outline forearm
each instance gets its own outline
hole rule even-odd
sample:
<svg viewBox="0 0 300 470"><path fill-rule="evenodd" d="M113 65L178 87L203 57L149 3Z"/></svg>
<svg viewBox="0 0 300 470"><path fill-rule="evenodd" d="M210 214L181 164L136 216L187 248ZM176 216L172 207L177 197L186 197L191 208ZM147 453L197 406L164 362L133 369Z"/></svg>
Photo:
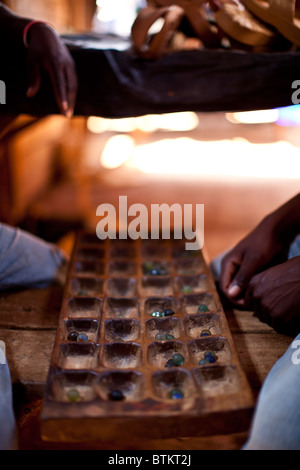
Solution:
<svg viewBox="0 0 300 470"><path fill-rule="evenodd" d="M25 26L32 20L29 18L24 18L19 16L14 13L8 8L0 2L0 35L1 43L5 46L8 42L13 43L19 46L23 46L23 33Z"/></svg>
<svg viewBox="0 0 300 470"><path fill-rule="evenodd" d="M51 26L43 22L20 17L14 13L0 2L0 39L2 49L14 58L14 54L12 49L24 48L24 59L26 59L26 66L28 85L26 96L29 98L36 96L40 89L42 80L42 70L47 72L51 81L59 112L70 118L73 114L76 100L78 83L75 63L70 53L61 38Z"/></svg>
<svg viewBox="0 0 300 470"><path fill-rule="evenodd" d="M267 224L273 232L276 237L284 244L290 243L300 232L300 193L269 215L264 219L264 224Z"/></svg>

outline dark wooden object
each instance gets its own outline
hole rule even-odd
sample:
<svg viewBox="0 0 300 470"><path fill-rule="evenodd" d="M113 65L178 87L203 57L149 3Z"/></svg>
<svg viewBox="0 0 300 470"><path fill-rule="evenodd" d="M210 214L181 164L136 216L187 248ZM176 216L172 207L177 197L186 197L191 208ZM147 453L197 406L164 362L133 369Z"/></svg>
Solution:
<svg viewBox="0 0 300 470"><path fill-rule="evenodd" d="M0 339L5 341L7 354L13 382L15 409L19 431L20 449L67 449L77 448L98 449L163 449L194 449L198 450L219 449L239 449L247 438L248 430L242 433L217 436L165 439L161 440L145 439L141 436L135 439L124 436L121 441L99 442L81 444L71 443L48 442L41 440L40 429L40 414L50 362L51 353L54 345L63 292L63 287L51 287L41 290L32 289L0 294ZM235 310L225 306L226 317L231 331L241 364L249 381L255 400L267 374L276 361L285 351L292 340L290 337L276 333L273 329L262 323L251 312Z"/></svg>
<svg viewBox="0 0 300 470"><path fill-rule="evenodd" d="M41 421L42 435L46 440L75 441L111 440L120 438L127 433L135 437L141 434L146 438L166 438L178 436L203 436L248 430L254 404L252 393L239 360L223 309L202 252L187 258L184 243L163 241L142 242L120 241L101 242L94 236L91 241L87 234L83 234L77 239L70 267L50 367ZM142 265L150 259L158 259L167 265L168 276L150 276L143 274ZM186 360L181 367L165 368L166 363L176 351L182 353ZM219 359L213 364L197 365L207 349L215 351ZM68 333L73 330L82 331L88 335L89 342L68 341ZM167 308L174 309L175 316L156 319L151 316L152 311ZM67 394L70 389L76 389L81 396L79 403L69 403ZM115 390L121 390L126 398L120 402L110 401L109 394ZM171 333L176 339L161 342L154 339L158 332ZM168 393L173 389L180 389L184 394L183 399L170 400ZM201 330L211 328L212 337L200 337ZM196 313L200 304L208 305L208 313ZM184 295L183 288L187 283L193 291Z"/></svg>

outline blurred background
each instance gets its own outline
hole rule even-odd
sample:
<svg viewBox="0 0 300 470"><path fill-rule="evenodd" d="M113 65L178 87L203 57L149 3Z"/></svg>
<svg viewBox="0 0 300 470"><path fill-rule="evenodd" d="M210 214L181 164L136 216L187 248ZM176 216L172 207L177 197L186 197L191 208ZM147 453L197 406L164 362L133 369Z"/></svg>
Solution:
<svg viewBox="0 0 300 470"><path fill-rule="evenodd" d="M210 258L237 242L267 214L299 192L300 174L300 107L294 106L285 108L242 113L199 113L189 112L121 119L107 119L99 117L76 117L70 120L56 115L37 120L31 116L18 116L0 141L0 220L13 225L18 225L50 241L57 242L68 250L71 245L71 235L76 227L95 230L97 222L96 211L98 205L106 202L118 205L119 195L128 196L128 204L141 203L149 207L153 203L205 204L205 245ZM47 21L60 33L111 33L128 37L137 13L146 3L142 0L12 0L3 2L18 14Z"/></svg>

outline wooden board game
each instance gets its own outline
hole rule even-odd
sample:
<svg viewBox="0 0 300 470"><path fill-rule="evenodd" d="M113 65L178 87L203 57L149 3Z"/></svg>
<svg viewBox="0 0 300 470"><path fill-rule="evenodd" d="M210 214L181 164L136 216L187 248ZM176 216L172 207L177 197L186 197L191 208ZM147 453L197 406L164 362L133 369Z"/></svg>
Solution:
<svg viewBox="0 0 300 470"><path fill-rule="evenodd" d="M96 439L108 440L132 435L153 438L200 436L244 431L248 429L253 409L252 393L240 364L223 309L203 251L186 251L184 240L99 240L94 234L80 233L76 240L69 269L49 371L41 418L42 439L54 441L92 441Z"/></svg>

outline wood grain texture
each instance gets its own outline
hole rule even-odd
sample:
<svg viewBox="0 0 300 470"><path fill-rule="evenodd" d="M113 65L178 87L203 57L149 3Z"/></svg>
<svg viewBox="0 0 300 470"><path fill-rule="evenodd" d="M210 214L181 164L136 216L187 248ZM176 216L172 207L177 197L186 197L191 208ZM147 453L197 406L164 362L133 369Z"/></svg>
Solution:
<svg viewBox="0 0 300 470"><path fill-rule="evenodd" d="M122 449L161 450L165 449L184 450L239 450L247 438L248 432L218 436L181 438L156 440L132 439L128 442L123 441L95 442L78 444L53 442L46 442L41 439L40 430L40 415L51 354L54 343L62 294L62 289L48 288L36 291L22 291L1 295L0 322L1 320L0 338L6 342L9 363L14 387L16 412L19 430L20 447L27 450L52 449L104 449L115 450ZM240 360L252 389L253 393L256 397L265 377L278 358L284 353L290 343L291 338L278 334L255 318L251 312L233 311L225 310ZM28 326L23 310L23 304L26 309L30 308L37 313L35 320L31 319L32 325ZM9 315L9 311L14 312L18 306L21 316L17 314L13 325L6 327L5 323ZM49 315L54 328L45 330L41 329L43 318ZM53 311L52 305L56 306Z"/></svg>

